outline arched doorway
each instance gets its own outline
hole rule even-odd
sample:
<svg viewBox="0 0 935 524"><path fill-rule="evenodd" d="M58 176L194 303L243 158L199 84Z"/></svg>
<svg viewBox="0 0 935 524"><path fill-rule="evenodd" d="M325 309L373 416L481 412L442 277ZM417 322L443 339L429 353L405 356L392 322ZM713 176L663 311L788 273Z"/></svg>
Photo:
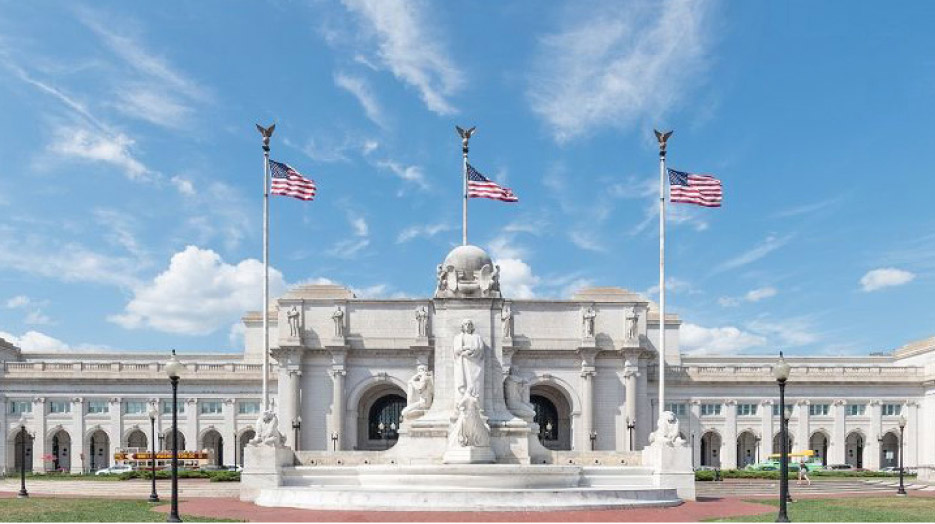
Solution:
<svg viewBox="0 0 935 524"><path fill-rule="evenodd" d="M401 420L401 413L406 405L406 396L404 391L398 386L390 382L379 382L366 391L361 397L358 406L357 450L385 450L394 446L398 439L398 430ZM331 448L330 439L327 445Z"/></svg>
<svg viewBox="0 0 935 524"><path fill-rule="evenodd" d="M163 440L163 450L173 450L173 444L172 431L170 428L165 434ZM176 435L178 439L178 450L186 450L186 440L184 434L181 433L181 431L176 431Z"/></svg>
<svg viewBox="0 0 935 524"><path fill-rule="evenodd" d="M566 397L560 389L550 385L540 384L532 387L530 391L530 402L534 407L536 412L534 420L539 426L539 438L545 448L553 450L572 450L570 406ZM582 451L590 450L590 443L586 440L580 447Z"/></svg>
<svg viewBox="0 0 935 524"><path fill-rule="evenodd" d="M255 430L249 429L240 434L238 446L239 446L239 463L235 464L236 465L243 466L244 462L244 457L246 445L256 436Z"/></svg>
<svg viewBox="0 0 935 524"><path fill-rule="evenodd" d="M89 469L92 472L109 467L110 463L110 446L109 437L105 431L98 429L91 433L87 440L88 444L87 461Z"/></svg>
<svg viewBox="0 0 935 524"><path fill-rule="evenodd" d="M881 455L880 464L880 468L893 467L898 467L899 463L899 438L895 432L889 432L884 435L880 445L880 451Z"/></svg>
<svg viewBox="0 0 935 524"><path fill-rule="evenodd" d="M855 431L847 435L846 442L846 454L845 459L846 463L858 469L863 469L864 438L862 434Z"/></svg>
<svg viewBox="0 0 935 524"><path fill-rule="evenodd" d="M721 438L717 433L710 431L702 435L701 444L701 465L718 468L721 466L720 458Z"/></svg>
<svg viewBox="0 0 935 524"><path fill-rule="evenodd" d="M827 466L827 459L828 437L823 432L819 431L811 436L809 440L809 449L813 451L819 458L823 466Z"/></svg>
<svg viewBox="0 0 935 524"><path fill-rule="evenodd" d="M135 429L128 435L127 440L127 448L136 448L145 450L148 449L148 438L146 434L141 430Z"/></svg>
<svg viewBox="0 0 935 524"><path fill-rule="evenodd" d="M54 434L49 442L50 446L50 454L52 458L51 465L52 471L56 471L69 472L71 467L71 438L67 431L61 429Z"/></svg>
<svg viewBox="0 0 935 524"><path fill-rule="evenodd" d="M772 454L782 454L781 445L781 433L776 433L774 436L772 446ZM787 449L790 454L793 450L793 439L791 434L787 434Z"/></svg>
<svg viewBox="0 0 935 524"><path fill-rule="evenodd" d="M25 471L30 472L33 470L33 450L34 438L29 433L18 430L13 438L14 444L12 447L14 454L14 470L19 473L24 469L24 465L22 461L24 445L25 447Z"/></svg>
<svg viewBox="0 0 935 524"><path fill-rule="evenodd" d="M210 464L217 465L223 464L223 438L218 431L211 429L203 434L201 448L208 451Z"/></svg>
<svg viewBox="0 0 935 524"><path fill-rule="evenodd" d="M758 444L759 441L755 434L750 431L744 431L738 436L737 443L737 468L743 468L759 461Z"/></svg>

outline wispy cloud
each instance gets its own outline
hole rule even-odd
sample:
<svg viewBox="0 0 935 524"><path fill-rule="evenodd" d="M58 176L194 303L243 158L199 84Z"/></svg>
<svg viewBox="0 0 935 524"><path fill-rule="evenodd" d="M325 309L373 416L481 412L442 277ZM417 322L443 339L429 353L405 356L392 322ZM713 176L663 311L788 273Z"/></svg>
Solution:
<svg viewBox="0 0 935 524"><path fill-rule="evenodd" d="M793 235L778 236L774 235L769 235L766 239L753 248L716 266L713 273L719 273L747 265L761 259L776 250L784 246L792 239Z"/></svg>
<svg viewBox="0 0 935 524"><path fill-rule="evenodd" d="M353 95L357 100L364 110L368 118L380 127L385 127L385 116L383 110L368 83L363 77L359 76L342 73L336 73L334 77L335 84Z"/></svg>
<svg viewBox="0 0 935 524"><path fill-rule="evenodd" d="M896 268L878 268L867 272L860 280L861 289L865 292L877 291L881 289L903 285L908 283L915 279L916 275L912 272Z"/></svg>
<svg viewBox="0 0 935 524"><path fill-rule="evenodd" d="M424 172L420 166L414 165L404 165L392 160L384 160L377 163L378 167L388 170L403 181L413 183L423 190L427 190L429 186L426 180Z"/></svg>
<svg viewBox="0 0 935 524"><path fill-rule="evenodd" d="M454 229L450 224L442 223L434 224L414 225L401 230L397 237L396 243L404 243L419 237L431 238L440 233Z"/></svg>
<svg viewBox="0 0 935 524"><path fill-rule="evenodd" d="M844 200L843 196L840 195L820 201L804 204L784 209L771 215L776 218L785 218L812 214L835 207Z"/></svg>
<svg viewBox="0 0 935 524"><path fill-rule="evenodd" d="M55 140L49 145L49 150L58 155L88 161L102 162L113 166L121 170L129 179L137 181L151 179L154 173L136 157L133 151L135 140L121 133L109 135L86 128L64 125L58 127L55 131Z"/></svg>
<svg viewBox="0 0 935 524"><path fill-rule="evenodd" d="M541 37L535 71L530 80L528 95L533 111L545 120L556 140L562 143L601 127L626 128L642 118L658 118L681 101L690 85L696 85L706 72L710 40L705 24L713 3L682 0L662 3L646 2L609 3L582 16L576 3L569 6L566 21L560 31ZM678 81L690 77L693 82Z"/></svg>
<svg viewBox="0 0 935 524"><path fill-rule="evenodd" d="M764 287L758 288L749 291L741 297L722 297L718 299L718 303L722 306L727 307L737 306L743 302L754 303L774 296L778 293L777 289L771 286Z"/></svg>
<svg viewBox="0 0 935 524"><path fill-rule="evenodd" d="M448 99L464 85L463 74L448 55L438 31L433 29L435 23L430 16L425 2L401 0L344 0L344 6L359 17L365 30L376 42L376 56L380 65L390 71L398 80L417 89L428 110L443 115L449 115L457 111Z"/></svg>

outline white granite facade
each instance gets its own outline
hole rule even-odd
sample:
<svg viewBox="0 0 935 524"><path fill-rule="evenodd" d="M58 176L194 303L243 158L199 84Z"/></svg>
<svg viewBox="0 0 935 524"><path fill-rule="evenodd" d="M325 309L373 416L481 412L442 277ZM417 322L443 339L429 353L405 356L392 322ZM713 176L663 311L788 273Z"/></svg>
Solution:
<svg viewBox="0 0 935 524"><path fill-rule="evenodd" d="M374 435L375 419L405 404L407 382L421 364L433 370L437 351L451 351L447 344L462 318L471 318L493 357L486 371L490 377L483 395L504 397L502 378L511 371L529 380L531 394L540 412L536 420L546 448L584 452L638 451L646 445L655 424L658 397L656 344L660 323L654 304L640 296L615 287L587 289L568 300L512 300L495 293L456 302L449 297L397 300L356 299L349 290L335 286L301 286L280 297L271 316L271 383L286 444L302 451L381 450L394 445L396 426ZM160 402L156 436L168 434L170 421L160 405L171 393L162 369L167 354L32 354L0 341L0 471L12 471L17 465L17 437L22 416L31 439L27 467L37 470L62 469L77 472L106 466L116 447L150 446L149 403ZM906 416L905 462L908 467L935 465L935 337L876 357L794 357L786 396L792 407L790 426L793 449L816 449L830 465L848 463L871 469L897 465L899 415ZM776 384L770 371L776 357L687 357L678 352L679 317L667 315L666 403L678 415L682 437L692 444L694 464L734 468L772 454L779 430ZM182 379L180 429L186 449L212 449L224 464L240 463L242 444L252 431L259 407L262 352L262 325L259 313L246 314L245 352L241 355L179 355L189 370ZM451 402L444 393L436 394L435 402ZM447 277L440 268L439 283Z"/></svg>

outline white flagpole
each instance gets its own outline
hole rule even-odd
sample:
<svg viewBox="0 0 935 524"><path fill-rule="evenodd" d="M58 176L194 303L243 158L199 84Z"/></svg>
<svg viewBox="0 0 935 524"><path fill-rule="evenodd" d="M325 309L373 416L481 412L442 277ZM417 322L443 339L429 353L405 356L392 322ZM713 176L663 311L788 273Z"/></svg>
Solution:
<svg viewBox="0 0 935 524"><path fill-rule="evenodd" d="M257 127L263 137L264 167L264 180L263 193L264 197L263 216L263 259L264 269L262 318L263 342L262 399L263 411L270 410L268 377L270 364L269 359L270 355L269 344L269 321L268 317L269 305L269 180L270 176L269 163L269 141L275 127L275 123L268 128Z"/></svg>
<svg viewBox="0 0 935 524"><path fill-rule="evenodd" d="M468 211L467 213L468 201L468 191L467 170L468 162L469 140L475 131L477 127L472 127L466 130L456 125L457 131L462 140L463 165L462 168L462 197L463 201L462 220L462 245L467 245Z"/></svg>
<svg viewBox="0 0 935 524"><path fill-rule="evenodd" d="M665 213L666 207L665 203L666 149L666 142L673 132L662 133L655 131L656 136L659 143L659 153L660 169L659 173L660 191L659 222L660 226L659 263L659 290L660 296L659 305L660 309L659 314L659 372L658 381L659 385L658 404L659 420L661 420L665 409L665 384L666 350L665 277Z"/></svg>

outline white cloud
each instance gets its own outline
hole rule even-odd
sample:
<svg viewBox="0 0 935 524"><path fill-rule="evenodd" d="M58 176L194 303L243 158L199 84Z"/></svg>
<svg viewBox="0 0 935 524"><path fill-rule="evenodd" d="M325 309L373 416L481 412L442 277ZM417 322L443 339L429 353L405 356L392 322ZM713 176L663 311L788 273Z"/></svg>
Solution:
<svg viewBox="0 0 935 524"><path fill-rule="evenodd" d="M743 297L722 297L718 299L719 304L725 307L731 307L739 305L743 301L751 303L757 302L761 300L775 296L778 292L775 287L767 286L748 291Z"/></svg>
<svg viewBox="0 0 935 524"><path fill-rule="evenodd" d="M413 183L417 185L424 190L428 189L428 185L423 171L421 167L413 165L405 166L394 161L389 160L385 160L377 163L379 167L387 169L402 180Z"/></svg>
<svg viewBox="0 0 935 524"><path fill-rule="evenodd" d="M890 287L903 285L913 280L916 275L912 272L891 267L889 268L880 268L869 271L860 279L861 289L865 292L870 292Z"/></svg>
<svg viewBox="0 0 935 524"><path fill-rule="evenodd" d="M134 296L126 306L124 313L107 318L127 329L149 328L171 333L198 335L209 334L234 321L245 311L260 309L262 303L263 263L255 259L246 259L235 265L225 263L215 251L188 245L184 250L173 255L167 269L155 277L152 281L136 287L133 291ZM270 297L279 296L286 288L281 272L270 267Z"/></svg>
<svg viewBox="0 0 935 524"><path fill-rule="evenodd" d="M698 355L711 354L722 354L737 353L750 348L765 346L766 338L762 336L747 332L732 326L708 328L690 323L684 323L681 328L679 337L681 347L686 353Z"/></svg>
<svg viewBox="0 0 935 524"><path fill-rule="evenodd" d="M187 196L194 196L196 192L193 182L180 176L177 175L172 177L170 181L176 188L180 194Z"/></svg>
<svg viewBox="0 0 935 524"><path fill-rule="evenodd" d="M7 308L13 309L27 306L31 303L31 299L27 296L23 295L18 295L7 300L6 305Z"/></svg>
<svg viewBox="0 0 935 524"><path fill-rule="evenodd" d="M370 240L366 238L353 238L339 241L327 250L327 254L339 258L348 259L352 258L365 248L369 246Z"/></svg>
<svg viewBox="0 0 935 524"><path fill-rule="evenodd" d="M569 232L569 238L573 244L582 249L595 252L606 252L607 248L605 244L601 242L598 238L595 238L596 234L589 230L573 230Z"/></svg>
<svg viewBox="0 0 935 524"><path fill-rule="evenodd" d="M767 338L774 344L778 344L782 347L801 346L811 344L819 340L819 335L814 332L813 320L805 317L795 317L778 320L770 320L766 318L759 318L747 323L746 327L751 331Z"/></svg>
<svg viewBox="0 0 935 524"><path fill-rule="evenodd" d="M164 90L154 90L147 86L139 85L135 86L122 86L117 93L118 102L114 103L114 107L124 114L164 127L174 129L181 129L191 117L194 112L192 108L171 96L167 96Z"/></svg>
<svg viewBox="0 0 935 524"><path fill-rule="evenodd" d="M680 293L697 294L698 292L690 282L686 280L670 276L665 279L667 297L671 293ZM644 295L648 297L658 297L660 290L659 285L656 284L644 291Z"/></svg>
<svg viewBox="0 0 935 524"><path fill-rule="evenodd" d="M351 218L350 222L356 236L364 237L368 236L368 225L366 221L363 217L357 217Z"/></svg>
<svg viewBox="0 0 935 524"><path fill-rule="evenodd" d="M532 298L536 296L535 287L539 284L540 280L539 276L534 275L530 266L522 260L517 258L502 258L495 260L495 264L500 266L500 273L501 291L504 297L520 299Z"/></svg>
<svg viewBox="0 0 935 524"><path fill-rule="evenodd" d="M122 170L130 180L145 180L151 172L143 163L136 158L132 151L135 141L122 133L110 136L84 128L65 126L61 126L55 131L56 139L50 146L50 150L58 155L109 164Z"/></svg>
<svg viewBox="0 0 935 524"><path fill-rule="evenodd" d="M362 77L341 73L336 73L334 79L335 84L352 94L358 101L363 108L368 118L380 127L385 127L385 117L382 109L366 80Z"/></svg>
<svg viewBox="0 0 935 524"><path fill-rule="evenodd" d="M399 80L417 89L428 109L443 116L457 112L447 99L464 85L463 75L448 56L443 44L432 29L434 22L428 19L424 2L409 0L344 0L344 6L360 17L367 32L373 35L377 41L377 56L383 67L387 68Z"/></svg>
<svg viewBox="0 0 935 524"><path fill-rule="evenodd" d="M430 238L442 232L449 231L454 228L450 225L442 223L432 224L410 226L402 230L397 237L396 243L404 243L409 241L418 237L423 237Z"/></svg>
<svg viewBox="0 0 935 524"><path fill-rule="evenodd" d="M41 309L36 309L28 313L24 320L24 324L35 325L44 325L51 324L51 320L48 316L43 313Z"/></svg>
<svg viewBox="0 0 935 524"><path fill-rule="evenodd" d="M778 237L774 235L769 235L765 240L753 248L716 266L713 273L718 273L747 265L761 259L770 253L782 247L791 240L792 235L787 235L783 237Z"/></svg>
<svg viewBox="0 0 935 524"><path fill-rule="evenodd" d="M29 330L21 336L16 336L9 333L0 331L0 337L17 346L24 351L43 352L57 352L66 351L70 349L68 344L60 340L40 332Z"/></svg>
<svg viewBox="0 0 935 524"><path fill-rule="evenodd" d="M603 8L579 17L577 8L569 8L568 22L559 32L541 37L535 74L530 79L528 94L533 110L549 124L556 141L566 141L601 127L623 128L643 119L658 119L682 100L689 86L697 84L705 74L708 39L703 25L711 3L684 0L659 3L646 2L609 3Z"/></svg>

